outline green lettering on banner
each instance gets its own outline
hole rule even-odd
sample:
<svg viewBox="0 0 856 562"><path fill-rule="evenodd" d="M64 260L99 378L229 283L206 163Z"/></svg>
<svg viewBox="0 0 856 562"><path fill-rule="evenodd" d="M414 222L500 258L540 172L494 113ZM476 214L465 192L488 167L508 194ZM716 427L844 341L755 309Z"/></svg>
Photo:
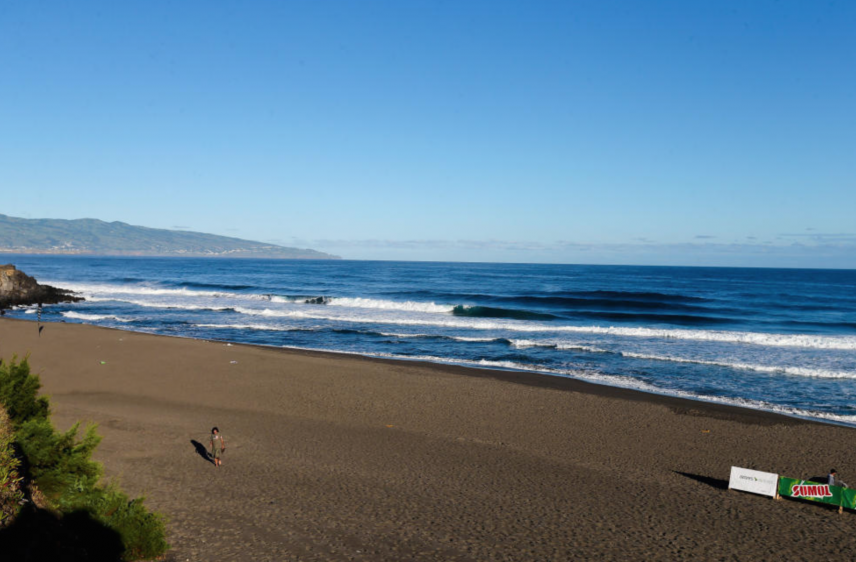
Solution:
<svg viewBox="0 0 856 562"><path fill-rule="evenodd" d="M829 486L823 483L780 477L778 487L779 494L783 496L829 504L849 509L856 510L856 490L835 486Z"/></svg>

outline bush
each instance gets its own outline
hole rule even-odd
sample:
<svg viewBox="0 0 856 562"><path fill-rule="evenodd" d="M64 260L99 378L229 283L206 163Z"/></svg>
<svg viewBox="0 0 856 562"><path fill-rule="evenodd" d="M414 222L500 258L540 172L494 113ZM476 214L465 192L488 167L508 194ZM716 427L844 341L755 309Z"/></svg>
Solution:
<svg viewBox="0 0 856 562"><path fill-rule="evenodd" d="M0 403L4 406L13 426L18 427L24 420L35 419L47 419L49 415L49 401L47 397L37 397L41 385L38 377L30 375L30 371L27 359L17 364L13 356L12 363L4 364L0 359Z"/></svg>
<svg viewBox="0 0 856 562"><path fill-rule="evenodd" d="M11 522L20 511L25 496L23 491L22 478L19 471L21 461L16 457L14 447L14 433L8 416L4 410L0 407L0 528Z"/></svg>
<svg viewBox="0 0 856 562"><path fill-rule="evenodd" d="M119 533L125 548L125 560L152 559L163 554L170 547L165 539L165 527L163 517L156 513L149 512L143 505L143 498L129 500L128 496L112 484L99 489L100 494L88 506L95 519Z"/></svg>
<svg viewBox="0 0 856 562"><path fill-rule="evenodd" d="M148 511L143 505L143 498L131 499L114 484L98 486L103 473L102 465L90 459L101 438L97 435L95 425L85 429L82 439L78 439L79 423L64 433L56 432L49 419L49 402L45 397L36 397L41 384L37 377L30 374L27 359L19 363L0 364L0 404L7 409L15 430L14 439L24 458L29 478L45 496L52 507L65 514L84 512L121 536L125 560L150 559L161 555L169 548L165 538L165 524L162 515Z"/></svg>
<svg viewBox="0 0 856 562"><path fill-rule="evenodd" d="M90 458L101 439L97 434L95 426L88 426L82 440L77 440L79 424L75 424L71 429L64 433L58 433L48 419L31 419L22 423L17 433L18 442L29 468L29 475L52 505L63 511L71 511L87 504L87 495L93 493L103 473L101 465Z"/></svg>

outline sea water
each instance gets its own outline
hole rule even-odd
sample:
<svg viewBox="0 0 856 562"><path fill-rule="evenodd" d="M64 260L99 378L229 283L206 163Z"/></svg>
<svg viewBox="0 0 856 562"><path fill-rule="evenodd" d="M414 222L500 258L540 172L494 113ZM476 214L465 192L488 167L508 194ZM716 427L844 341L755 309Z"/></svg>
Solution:
<svg viewBox="0 0 856 562"><path fill-rule="evenodd" d="M856 270L820 270L402 262L154 258L104 258L53 256L6 256L7 260L41 282L79 292L86 302L45 307L41 320L91 324L158 334L494 368L527 371L856 425ZM33 319L34 308L10 311L8 316Z"/></svg>

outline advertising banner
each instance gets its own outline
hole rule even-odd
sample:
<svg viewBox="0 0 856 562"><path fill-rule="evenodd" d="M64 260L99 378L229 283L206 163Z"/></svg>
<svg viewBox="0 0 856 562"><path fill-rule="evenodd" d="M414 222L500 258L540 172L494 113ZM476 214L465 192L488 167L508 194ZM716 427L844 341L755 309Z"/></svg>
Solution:
<svg viewBox="0 0 856 562"><path fill-rule="evenodd" d="M824 483L781 477L779 481L779 495L797 498L843 507L849 509L856 509L856 490L837 486L830 486Z"/></svg>
<svg viewBox="0 0 856 562"><path fill-rule="evenodd" d="M732 466L728 489L732 489L775 497L777 488L778 474L769 473Z"/></svg>

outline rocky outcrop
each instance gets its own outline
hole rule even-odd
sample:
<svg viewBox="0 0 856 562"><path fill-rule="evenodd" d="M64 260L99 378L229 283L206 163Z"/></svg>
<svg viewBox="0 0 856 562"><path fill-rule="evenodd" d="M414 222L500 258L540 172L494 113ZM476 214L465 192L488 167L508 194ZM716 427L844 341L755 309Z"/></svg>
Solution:
<svg viewBox="0 0 856 562"><path fill-rule="evenodd" d="M65 302L76 302L85 300L81 297L76 296L70 291L46 285L41 285L33 278L16 269L14 265L0 265L0 310L14 306L40 304L53 304Z"/></svg>

